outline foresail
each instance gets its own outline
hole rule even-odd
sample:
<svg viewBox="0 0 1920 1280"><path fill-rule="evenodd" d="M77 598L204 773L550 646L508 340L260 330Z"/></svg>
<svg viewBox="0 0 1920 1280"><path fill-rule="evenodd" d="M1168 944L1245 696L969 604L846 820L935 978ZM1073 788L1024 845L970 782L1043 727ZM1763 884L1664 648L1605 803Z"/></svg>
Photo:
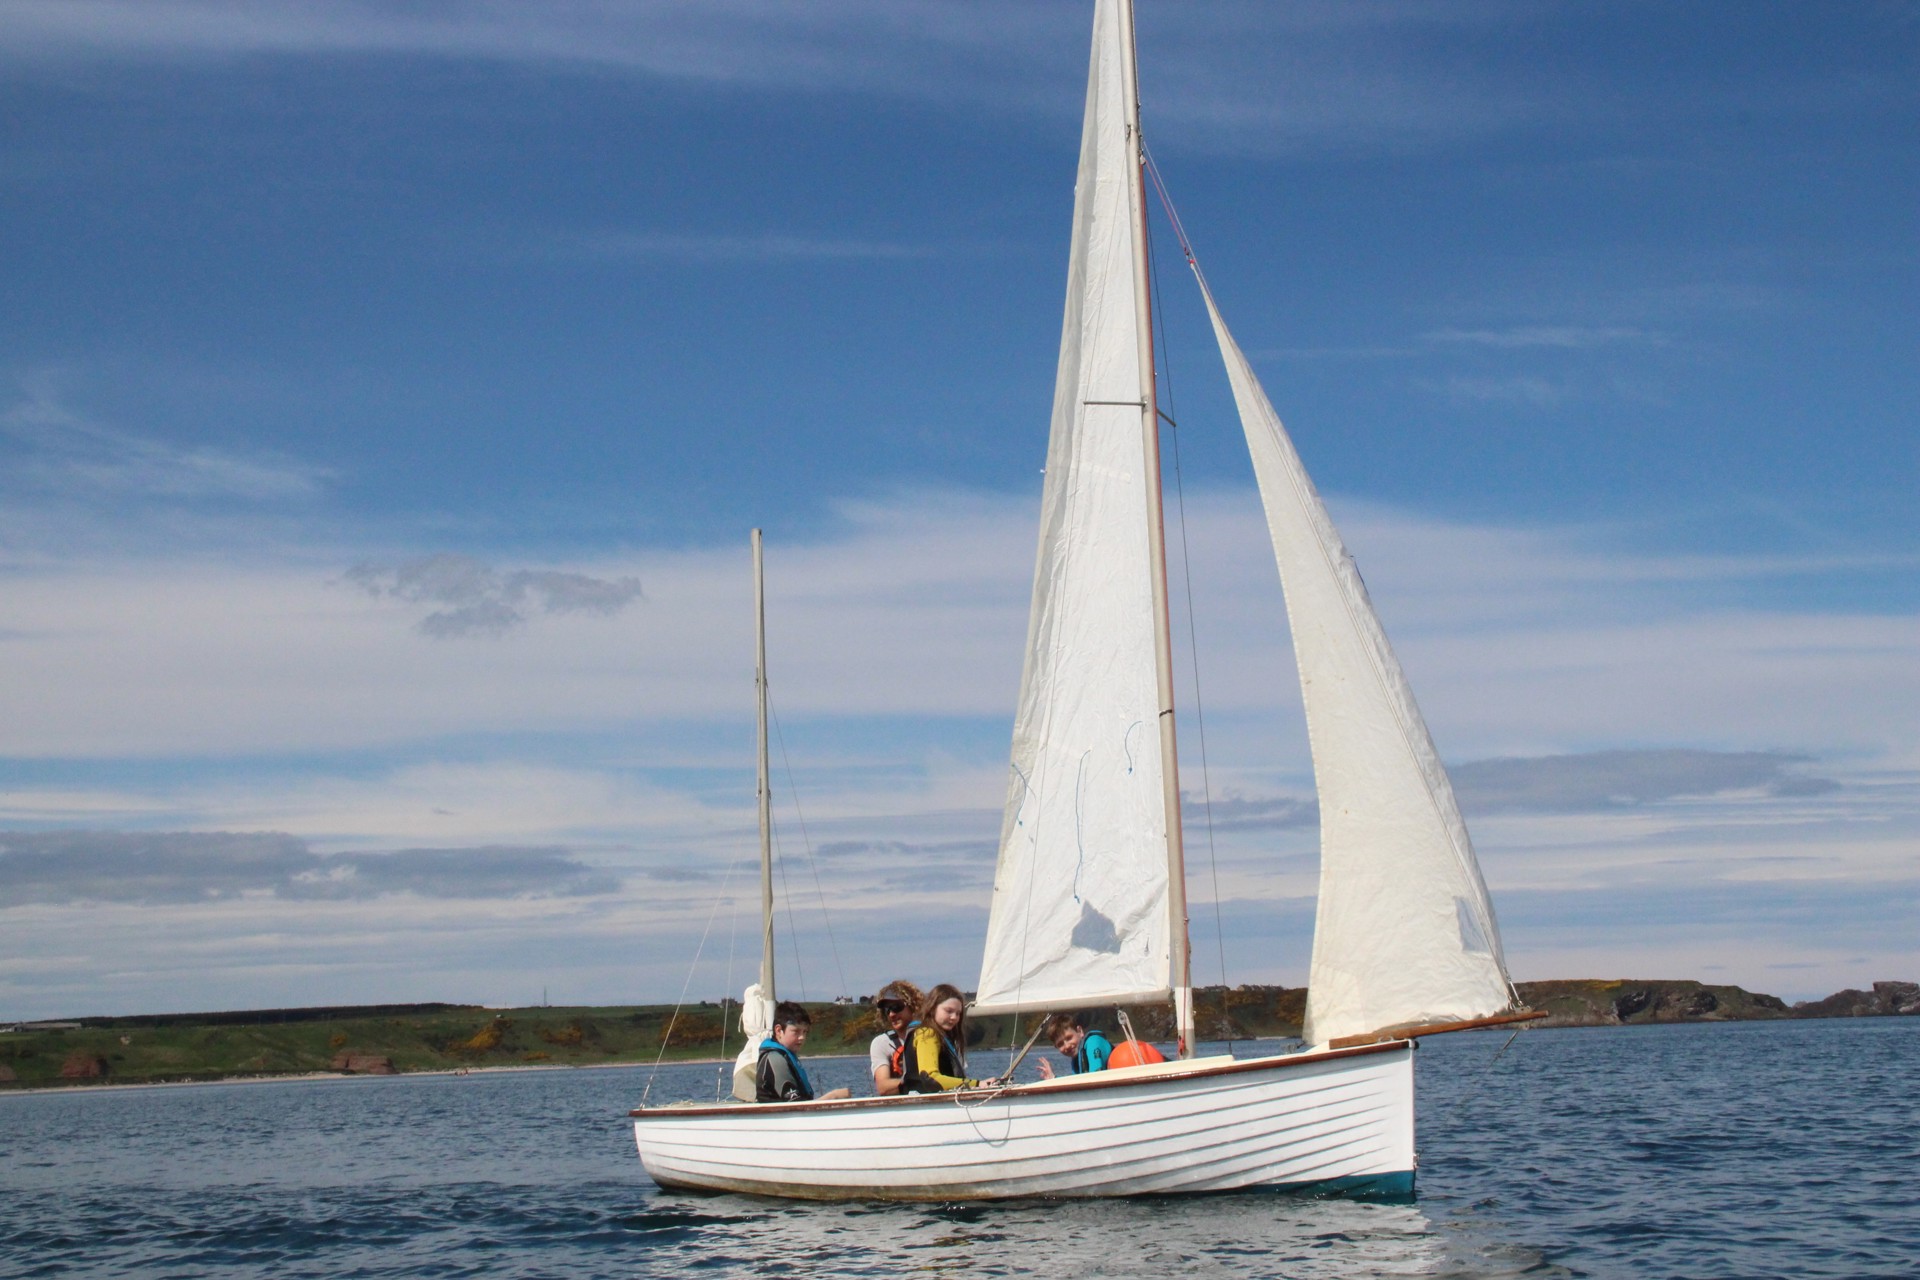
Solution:
<svg viewBox="0 0 1920 1280"><path fill-rule="evenodd" d="M1501 1012L1513 1003L1494 912L1447 774L1357 570L1289 438L1208 292L1206 300L1245 430L1281 575L1303 693L1320 808L1321 872L1304 1036L1312 1045L1385 1028L1473 1018Z"/></svg>
<svg viewBox="0 0 1920 1280"><path fill-rule="evenodd" d="M1149 483L1142 424L1144 382L1132 244L1140 224L1136 141L1130 137L1131 45L1115 0L1099 0L1075 204L1068 287L1042 504L1040 535L1022 686L1016 713L1010 779L978 998L981 1010L1079 1007L1094 1003L1165 998L1170 987L1166 843L1148 528Z"/></svg>

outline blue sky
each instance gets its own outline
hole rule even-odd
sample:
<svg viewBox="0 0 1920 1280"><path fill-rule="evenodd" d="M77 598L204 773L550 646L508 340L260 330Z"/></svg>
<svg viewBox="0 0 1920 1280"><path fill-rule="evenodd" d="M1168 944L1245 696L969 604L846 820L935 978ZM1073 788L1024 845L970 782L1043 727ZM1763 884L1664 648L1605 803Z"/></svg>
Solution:
<svg viewBox="0 0 1920 1280"><path fill-rule="evenodd" d="M0 1014L51 1014L393 999L671 999L718 900L696 990L718 994L752 823L746 528L769 530L776 697L799 804L782 817L809 995L872 989L917 938L927 980L974 976L1018 664L1060 308L1088 17L1080 3L251 3L0 3L0 883ZM1908 5L1143 4L1145 131L1224 308L1350 540L1460 786L1520 977L1691 974L1802 998L1916 970L1910 910L1920 893L1920 516L1916 516L1920 20ZM1212 792L1229 980L1302 981L1312 886L1311 784L1274 576L1210 335L1161 223L1163 323L1180 446L1210 760L1204 786L1190 729L1186 790ZM1211 868L1199 870L1196 941L1214 951Z"/></svg>

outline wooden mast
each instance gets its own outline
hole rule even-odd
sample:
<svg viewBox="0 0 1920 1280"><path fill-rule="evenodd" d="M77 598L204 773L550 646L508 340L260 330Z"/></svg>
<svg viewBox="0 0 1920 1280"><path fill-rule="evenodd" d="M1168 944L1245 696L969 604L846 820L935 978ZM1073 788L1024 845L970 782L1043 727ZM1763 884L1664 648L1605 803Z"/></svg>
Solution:
<svg viewBox="0 0 1920 1280"><path fill-rule="evenodd" d="M762 909L762 953L759 982L763 996L769 1007L776 1002L774 936L774 905L771 846L771 810L769 777L768 700L762 530L755 528L751 535L753 559L756 637L757 753L757 783Z"/></svg>
<svg viewBox="0 0 1920 1280"><path fill-rule="evenodd" d="M1128 143L1134 152L1128 170L1130 205L1137 218L1132 240L1145 471L1158 700L1158 716L1167 847L1170 975L1180 1055L1186 1059L1195 1055L1189 933L1178 768L1157 399L1154 362L1144 180L1145 155L1140 133L1137 70L1132 0L1118 0L1123 51L1122 70Z"/></svg>

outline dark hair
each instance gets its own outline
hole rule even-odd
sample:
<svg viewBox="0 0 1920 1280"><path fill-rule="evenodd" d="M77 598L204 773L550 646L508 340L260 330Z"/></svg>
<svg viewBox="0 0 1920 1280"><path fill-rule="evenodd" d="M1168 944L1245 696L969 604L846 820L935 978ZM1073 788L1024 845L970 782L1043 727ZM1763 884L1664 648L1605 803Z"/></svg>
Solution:
<svg viewBox="0 0 1920 1280"><path fill-rule="evenodd" d="M773 1016L773 1027L800 1025L811 1026L811 1016L801 1003L793 1001L782 1001L775 1005Z"/></svg>
<svg viewBox="0 0 1920 1280"><path fill-rule="evenodd" d="M1070 1030L1084 1027L1079 1015L1074 1013L1055 1013L1049 1017L1043 1025L1043 1033L1049 1041Z"/></svg>

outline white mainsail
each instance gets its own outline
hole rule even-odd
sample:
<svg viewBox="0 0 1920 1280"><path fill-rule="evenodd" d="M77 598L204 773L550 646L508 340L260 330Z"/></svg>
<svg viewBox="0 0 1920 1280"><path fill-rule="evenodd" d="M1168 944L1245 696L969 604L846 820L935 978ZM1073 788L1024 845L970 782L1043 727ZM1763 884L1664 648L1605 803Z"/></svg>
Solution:
<svg viewBox="0 0 1920 1280"><path fill-rule="evenodd" d="M1076 186L1067 296L1045 479L1029 633L1013 738L1011 774L976 1008L987 1012L1165 999L1170 991L1167 817L1155 648L1154 560L1148 534L1157 466L1147 456L1141 416L1151 408L1135 240L1142 225L1129 16L1116 0L1097 3L1081 154Z"/></svg>
<svg viewBox="0 0 1920 1280"><path fill-rule="evenodd" d="M1515 1005L1491 903L1447 774L1358 572L1277 415L1226 325L1202 277L1201 285L1250 449L1282 581L1304 700L1320 807L1321 871L1304 1038L1312 1045L1387 1028L1478 1018Z"/></svg>

